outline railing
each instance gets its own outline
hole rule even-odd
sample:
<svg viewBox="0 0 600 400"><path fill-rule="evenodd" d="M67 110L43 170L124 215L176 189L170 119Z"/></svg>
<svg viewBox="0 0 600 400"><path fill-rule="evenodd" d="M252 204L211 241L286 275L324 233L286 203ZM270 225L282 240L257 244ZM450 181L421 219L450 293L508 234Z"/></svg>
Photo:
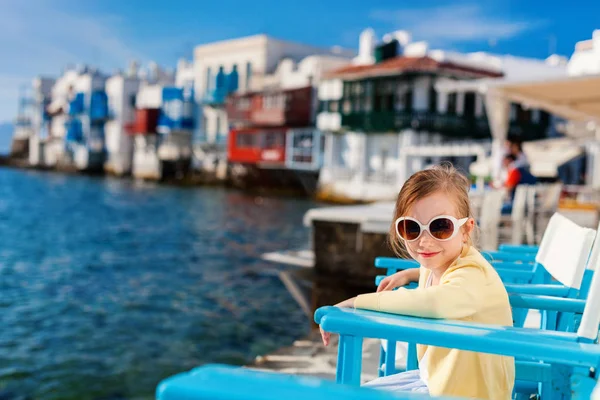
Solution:
<svg viewBox="0 0 600 400"><path fill-rule="evenodd" d="M479 139L490 138L491 134L488 121L486 117L479 118L448 114L442 114L425 111L402 112L386 111L384 112L358 112L342 114L341 125L346 128L369 132L395 132L410 128L422 131L436 132L444 135L459 138L469 137ZM545 137L546 127L542 125L533 123L511 122L509 129L509 135L518 137L524 140L532 140Z"/></svg>
<svg viewBox="0 0 600 400"><path fill-rule="evenodd" d="M207 91L202 100L203 104L216 105L223 105L227 96L227 92L226 88L218 88Z"/></svg>

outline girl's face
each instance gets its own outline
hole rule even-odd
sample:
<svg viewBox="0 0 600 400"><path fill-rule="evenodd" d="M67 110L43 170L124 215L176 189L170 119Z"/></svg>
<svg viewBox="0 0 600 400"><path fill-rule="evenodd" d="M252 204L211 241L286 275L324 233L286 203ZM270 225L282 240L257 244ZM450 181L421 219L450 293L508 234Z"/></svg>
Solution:
<svg viewBox="0 0 600 400"><path fill-rule="evenodd" d="M405 244L410 255L421 265L426 268L441 274L458 258L462 250L463 244L467 242L468 238L474 227L474 220L470 217L454 237L445 241L441 241L433 238L429 232L422 232L419 238L413 241L406 241ZM444 192L436 192L422 199L418 200L408 212L407 217L412 217L424 225L428 224L432 219L438 216L443 215L454 216L457 220L468 216L464 215L459 215L451 195Z"/></svg>

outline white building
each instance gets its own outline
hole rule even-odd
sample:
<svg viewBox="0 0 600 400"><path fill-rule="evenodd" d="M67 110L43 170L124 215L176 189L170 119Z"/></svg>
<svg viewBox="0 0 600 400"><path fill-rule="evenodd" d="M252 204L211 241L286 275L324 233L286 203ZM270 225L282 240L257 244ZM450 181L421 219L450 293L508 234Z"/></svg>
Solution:
<svg viewBox="0 0 600 400"><path fill-rule="evenodd" d="M140 86L140 80L138 76L137 66L133 63L127 72L117 74L109 78L106 83L106 93L108 97L109 114L109 118L105 125L105 138L107 155L104 167L106 172L117 175L126 175L130 173L132 169L133 149L133 137L126 130L126 126L133 123L135 119L135 109L136 95Z"/></svg>
<svg viewBox="0 0 600 400"><path fill-rule="evenodd" d="M593 30L592 39L581 41L576 43L574 52L571 57L568 63L568 71L569 75L575 76L596 74L600 74L600 29Z"/></svg>
<svg viewBox="0 0 600 400"><path fill-rule="evenodd" d="M43 158L32 156L31 161L35 166L42 161L44 166L51 167L59 166L68 168L74 167L80 170L98 170L102 168L104 161L104 122L107 116L107 101L104 90L106 76L94 69L83 66L75 68L69 68L55 82L51 91L51 101L46 110L51 117L48 130L48 136L42 143Z"/></svg>
<svg viewBox="0 0 600 400"><path fill-rule="evenodd" d="M449 159L466 171L474 158L484 158L490 150L490 136L484 97L475 90L465 90L452 93L440 92L437 85L462 81L494 80L508 76L517 76L521 79L533 76L557 77L566 75L565 62L555 57L548 60L537 60L481 53L462 54L430 49L426 42L410 43L410 34L401 31L386 35L383 42L376 45L372 29L361 33L359 55L352 64L333 72L319 85L319 97L322 103L321 110L317 118L317 127L326 132L327 141L324 166L319 179L320 196L327 198L363 201L394 199L406 178L429 163ZM511 128L516 133L544 137L551 123L548 114L515 106L511 111Z"/></svg>
<svg viewBox="0 0 600 400"><path fill-rule="evenodd" d="M11 149L11 157L24 158L28 159L32 157L39 158L39 148L40 136L44 127L45 122L44 117L44 107L49 101L52 87L54 80L50 78L37 77L33 80L32 86L23 90L20 95L18 111L17 117L15 121Z"/></svg>

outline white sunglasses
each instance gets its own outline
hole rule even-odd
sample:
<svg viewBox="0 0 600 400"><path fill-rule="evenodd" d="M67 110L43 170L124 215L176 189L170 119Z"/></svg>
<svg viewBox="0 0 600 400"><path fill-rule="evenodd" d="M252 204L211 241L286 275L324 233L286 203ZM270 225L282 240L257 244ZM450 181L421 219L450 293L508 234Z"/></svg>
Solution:
<svg viewBox="0 0 600 400"><path fill-rule="evenodd" d="M410 242L417 240L425 230L435 239L441 241L447 241L455 237L461 226L462 226L468 221L468 217L457 219L453 216L441 215L433 218L426 224L422 224L416 219L409 217L399 217L395 222L395 227L397 235L403 240Z"/></svg>

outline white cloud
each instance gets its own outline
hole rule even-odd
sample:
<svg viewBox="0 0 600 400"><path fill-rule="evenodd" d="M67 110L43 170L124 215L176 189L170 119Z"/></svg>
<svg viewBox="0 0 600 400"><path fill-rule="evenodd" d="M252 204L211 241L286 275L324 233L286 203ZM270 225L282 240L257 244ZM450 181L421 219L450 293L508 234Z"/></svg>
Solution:
<svg viewBox="0 0 600 400"><path fill-rule="evenodd" d="M36 75L58 76L67 64L90 63L108 72L115 68L123 68L132 58L144 62L148 59L133 49L119 29L120 17L113 15L87 15L70 11L69 5L64 2L50 2L42 0L30 0L22 2L12 1L1 2L0 23L0 52L2 60L0 64L0 122L14 118L17 108L19 85L30 83Z"/></svg>
<svg viewBox="0 0 600 400"><path fill-rule="evenodd" d="M370 19L392 25L396 29L409 30L416 40L426 40L435 45L450 45L463 42L467 42L506 39L518 36L526 31L538 27L543 22L518 20L513 18L507 19L501 17L485 14L490 9L477 5L467 5L463 4L417 9L374 10L370 14Z"/></svg>

